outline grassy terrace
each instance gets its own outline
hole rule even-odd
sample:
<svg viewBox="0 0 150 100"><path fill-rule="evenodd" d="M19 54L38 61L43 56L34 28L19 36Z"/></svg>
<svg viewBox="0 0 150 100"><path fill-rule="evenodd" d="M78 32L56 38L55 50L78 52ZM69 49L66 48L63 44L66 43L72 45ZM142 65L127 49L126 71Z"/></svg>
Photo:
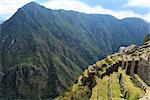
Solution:
<svg viewBox="0 0 150 100"><path fill-rule="evenodd" d="M92 96L91 96L90 100L98 100L99 97L100 99L101 100L108 100L108 82L107 77L105 77L102 79L98 78L97 81L97 85L93 88L92 92Z"/></svg>
<svg viewBox="0 0 150 100"><path fill-rule="evenodd" d="M100 80L102 79L97 78L97 84L92 90L92 95L90 99L91 100L98 100L98 96L100 91L99 92L100 84Z"/></svg>
<svg viewBox="0 0 150 100"><path fill-rule="evenodd" d="M125 88L128 90L129 94L129 100L137 100L141 97L144 96L145 92L140 88L136 86L135 85L131 79L131 77L125 74L126 73L122 70L121 69L120 67L119 72L122 73L125 84Z"/></svg>
<svg viewBox="0 0 150 100"><path fill-rule="evenodd" d="M111 81L112 79L111 83L112 97L114 100L120 100L121 99L120 94L121 94L119 81L118 78L117 73L115 71L114 73L110 75Z"/></svg>
<svg viewBox="0 0 150 100"><path fill-rule="evenodd" d="M101 100L108 100L108 82L107 77L104 77L100 82L100 88L101 86L100 91L100 96Z"/></svg>
<svg viewBox="0 0 150 100"><path fill-rule="evenodd" d="M111 77L107 76L106 76L102 79L97 79L97 85L93 88L92 93L91 99L89 100L98 100L99 97L100 99L101 100L108 100L108 82L107 78L111 78L111 82L112 96L114 100L120 100L121 99L120 94L121 94L120 89L120 85L118 81L117 73L115 71L114 73L109 76Z"/></svg>
<svg viewBox="0 0 150 100"><path fill-rule="evenodd" d="M121 90L117 74L117 72L115 72L109 76L105 76L103 79L97 78L97 84L92 90L92 95L90 99L91 100L98 100L99 97L100 99L101 100L108 100L108 78L111 78L111 82L112 98L114 100L122 100L121 96L120 98L121 92ZM125 84L125 88L128 90L129 94L128 100L137 100L143 96L144 96L145 92L140 88L136 86L135 85L131 79L131 77L125 74L125 72L120 68L119 67L119 72L122 73ZM146 85L140 78L138 78L142 83Z"/></svg>
<svg viewBox="0 0 150 100"><path fill-rule="evenodd" d="M100 100L108 100L108 79L109 77L111 79L111 83L110 87L111 85L112 96L112 100L122 100L124 99L120 97L121 95L121 89L118 78L118 74L116 73L122 73L122 75L124 82L124 84L125 90L126 88L129 93L128 100L137 100L145 95L145 94L144 90L143 90L135 85L133 81L131 80L131 76L127 75L126 75L125 71L121 69L121 66L118 71L119 72L113 72L110 76L106 76L101 79L101 78L96 77L96 82L97 84L93 87L92 91L92 95L90 99L91 100L99 100L100 97ZM83 100L89 99L87 98L86 93L87 89L84 87L80 87L78 86L80 82L78 82L78 85L73 85L72 89L72 93L71 91L64 99L58 99L61 100L71 100L72 96L76 94L76 96L74 96L75 100L77 100L82 97ZM146 86L145 82L137 75L135 75L138 80L143 84L145 84L145 86ZM80 95L81 94L83 95Z"/></svg>

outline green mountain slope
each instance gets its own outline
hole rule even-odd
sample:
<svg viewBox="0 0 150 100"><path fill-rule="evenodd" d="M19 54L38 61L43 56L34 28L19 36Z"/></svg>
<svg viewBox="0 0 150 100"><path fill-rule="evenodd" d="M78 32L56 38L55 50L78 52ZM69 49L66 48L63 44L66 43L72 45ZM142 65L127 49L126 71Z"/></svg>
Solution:
<svg viewBox="0 0 150 100"><path fill-rule="evenodd" d="M0 98L11 99L23 98L28 99L39 99L54 98L60 94L70 86L82 71L84 69L90 64L103 57L115 51L122 45L126 46L132 43L140 44L139 40L142 41L144 36L148 33L148 23L142 21L144 20L133 18L137 20L133 27L135 29L134 33L126 26L126 22L123 20L119 20L109 15L99 15L95 14L91 15L76 12L72 11L56 10L51 10L39 5L35 2L31 2L21 8L8 20L1 24L0 29L1 29L0 34L1 38L0 42L1 46L1 54L0 73L1 87L0 91L1 93ZM138 33L139 37L138 36L134 37L131 35ZM131 23L127 23L127 26L133 24ZM142 25L140 28L139 24Z"/></svg>

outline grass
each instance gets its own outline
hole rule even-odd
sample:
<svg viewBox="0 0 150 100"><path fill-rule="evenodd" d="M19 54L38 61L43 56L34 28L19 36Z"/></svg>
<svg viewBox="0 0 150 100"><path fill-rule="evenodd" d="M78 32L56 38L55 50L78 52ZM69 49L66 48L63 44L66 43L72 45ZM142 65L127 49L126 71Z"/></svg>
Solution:
<svg viewBox="0 0 150 100"><path fill-rule="evenodd" d="M83 77L84 75L87 79L89 77L88 74L88 69L87 69L83 72Z"/></svg>
<svg viewBox="0 0 150 100"><path fill-rule="evenodd" d="M108 82L107 77L104 77L103 79L99 81L100 85L100 94L101 100L108 100Z"/></svg>
<svg viewBox="0 0 150 100"><path fill-rule="evenodd" d="M121 72L124 79L125 84L125 88L129 91L129 100L135 100L139 99L139 97L143 96L145 93L142 89L136 86L135 85L131 79L130 80L130 76L126 75L124 71L120 70L122 69L120 67L119 72Z"/></svg>
<svg viewBox="0 0 150 100"><path fill-rule="evenodd" d="M102 79L97 79L97 84L92 90L92 95L90 99L91 100L98 100L98 97L100 97L101 100L108 100L108 85L107 76ZM99 95L100 95L101 96L99 96Z"/></svg>
<svg viewBox="0 0 150 100"><path fill-rule="evenodd" d="M122 59L121 55L117 55L113 57L114 61L122 61Z"/></svg>
<svg viewBox="0 0 150 100"><path fill-rule="evenodd" d="M117 73L113 73L111 76L111 80L112 80L111 84L112 94L112 98L119 99L117 100L121 99L120 96L121 92L120 89L120 85L118 81Z"/></svg>
<svg viewBox="0 0 150 100"><path fill-rule="evenodd" d="M90 99L91 100L99 100L97 99L98 97L98 93L99 89L98 91L99 87L98 85L101 84L99 82L100 78L99 80L98 78L97 85L95 85L95 87L93 87L92 91L92 95Z"/></svg>

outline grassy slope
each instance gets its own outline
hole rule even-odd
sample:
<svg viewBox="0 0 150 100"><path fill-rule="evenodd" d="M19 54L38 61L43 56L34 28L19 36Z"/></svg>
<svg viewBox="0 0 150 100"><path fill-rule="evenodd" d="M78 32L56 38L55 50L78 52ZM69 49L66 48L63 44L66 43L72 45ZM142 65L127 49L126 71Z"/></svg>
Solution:
<svg viewBox="0 0 150 100"><path fill-rule="evenodd" d="M131 77L127 75L126 75L124 71L120 69L119 72L121 72L123 76L125 84L125 88L129 91L129 100L136 100L144 95L145 93L142 89L136 86L135 85L131 79Z"/></svg>
<svg viewBox="0 0 150 100"><path fill-rule="evenodd" d="M120 98L121 91L120 90L120 86L118 78L117 73L114 73L110 75L112 81L111 84L112 94L112 98L114 98L118 100L122 98Z"/></svg>

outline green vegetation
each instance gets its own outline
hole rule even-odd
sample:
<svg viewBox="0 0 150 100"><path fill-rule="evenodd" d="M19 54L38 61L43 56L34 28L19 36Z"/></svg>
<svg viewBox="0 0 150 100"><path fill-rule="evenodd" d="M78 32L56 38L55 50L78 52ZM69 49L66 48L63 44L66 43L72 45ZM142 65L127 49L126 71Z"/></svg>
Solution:
<svg viewBox="0 0 150 100"><path fill-rule="evenodd" d="M97 86L96 84L94 88L93 86L92 93L92 95L90 99L91 100L98 100L98 98L102 99L103 100L108 100L108 84L107 77L103 78L105 79L97 79Z"/></svg>
<svg viewBox="0 0 150 100"><path fill-rule="evenodd" d="M0 84L1 88L0 93L1 98L12 100L19 98L28 99L52 99L63 93L66 89L67 91L69 86L74 83L76 77L78 77L81 72L86 69L89 64L92 64L99 59L103 58L115 51L122 45L126 46L132 43L140 44L144 37L148 31L148 23L142 20L137 18L129 19L125 19L119 20L109 15L103 15L95 14L91 15L72 11L56 10L51 10L39 5L35 2L31 2L21 8L7 21L0 25L0 34L1 38L0 47ZM88 69L87 68L88 72L84 72L84 79L86 76L84 87L80 79L80 84L77 84L77 87L81 85L81 89L76 89L71 93L72 97L77 99L82 96L84 100L90 97L92 91L91 90L95 84L95 80L91 76L97 73L103 74L108 70L105 67L101 69L101 65L105 64L110 66L109 63L114 64L117 58L111 59L106 60L106 59L97 64L101 71L97 72L94 68ZM102 94L105 95L106 90L102 90ZM106 81L102 80L105 85ZM83 77L79 78L83 79ZM132 27L134 30L133 32Z"/></svg>
<svg viewBox="0 0 150 100"><path fill-rule="evenodd" d="M70 97L71 99L75 96L82 98L79 94L82 94L83 97L87 97L91 100L100 100L98 99L106 100L110 99L115 100L125 100L123 99L132 100L144 99L148 97L149 97L149 87L146 82L139 77L137 73L142 73L139 71L137 72L138 68L141 67L145 68L144 67L148 68L149 66L148 59L145 59L150 56L149 51L150 53L149 44L147 43L141 46L140 46L136 49L133 48L134 45L127 47L123 53L116 53L112 55L107 56L106 58L96 62L96 64L90 65L83 73L79 78L77 84L73 85L73 89L67 94L63 96L63 98ZM85 88L89 89L88 93L84 88ZM142 62L144 61L140 59L144 59L145 63ZM138 62L141 65L137 65ZM150 72L146 72L145 74L149 73ZM86 96L85 94L90 94ZM76 100L78 98L74 99L72 100ZM92 81L95 80L97 81ZM93 83L95 84L90 84Z"/></svg>
<svg viewBox="0 0 150 100"><path fill-rule="evenodd" d="M121 90L118 78L117 73L113 72L115 73L111 74L110 79L111 77L111 84L112 94L112 98L117 99L117 100L121 99L120 94L121 94Z"/></svg>
<svg viewBox="0 0 150 100"><path fill-rule="evenodd" d="M136 100L143 96L145 94L144 90L143 90L140 88L136 86L135 85L131 79L131 77L125 74L125 72L120 69L119 72L121 72L123 76L125 84L125 88L128 90L129 94L129 100Z"/></svg>
<svg viewBox="0 0 150 100"><path fill-rule="evenodd" d="M64 92L66 93L62 95L55 99L58 100L80 100L78 99L83 100L88 100L91 94L90 89L89 91L88 87L83 87L83 86L79 88L78 89L77 85L73 85L72 90L71 90L67 92Z"/></svg>
<svg viewBox="0 0 150 100"><path fill-rule="evenodd" d="M100 84L101 89L100 87L101 94L100 92L100 98L103 100L108 100L108 81L106 76L105 78L103 78L100 82L101 86Z"/></svg>
<svg viewBox="0 0 150 100"><path fill-rule="evenodd" d="M92 93L92 95L90 99L91 100L97 100L99 93L99 85L100 85L98 81L97 84L94 88L93 86Z"/></svg>

